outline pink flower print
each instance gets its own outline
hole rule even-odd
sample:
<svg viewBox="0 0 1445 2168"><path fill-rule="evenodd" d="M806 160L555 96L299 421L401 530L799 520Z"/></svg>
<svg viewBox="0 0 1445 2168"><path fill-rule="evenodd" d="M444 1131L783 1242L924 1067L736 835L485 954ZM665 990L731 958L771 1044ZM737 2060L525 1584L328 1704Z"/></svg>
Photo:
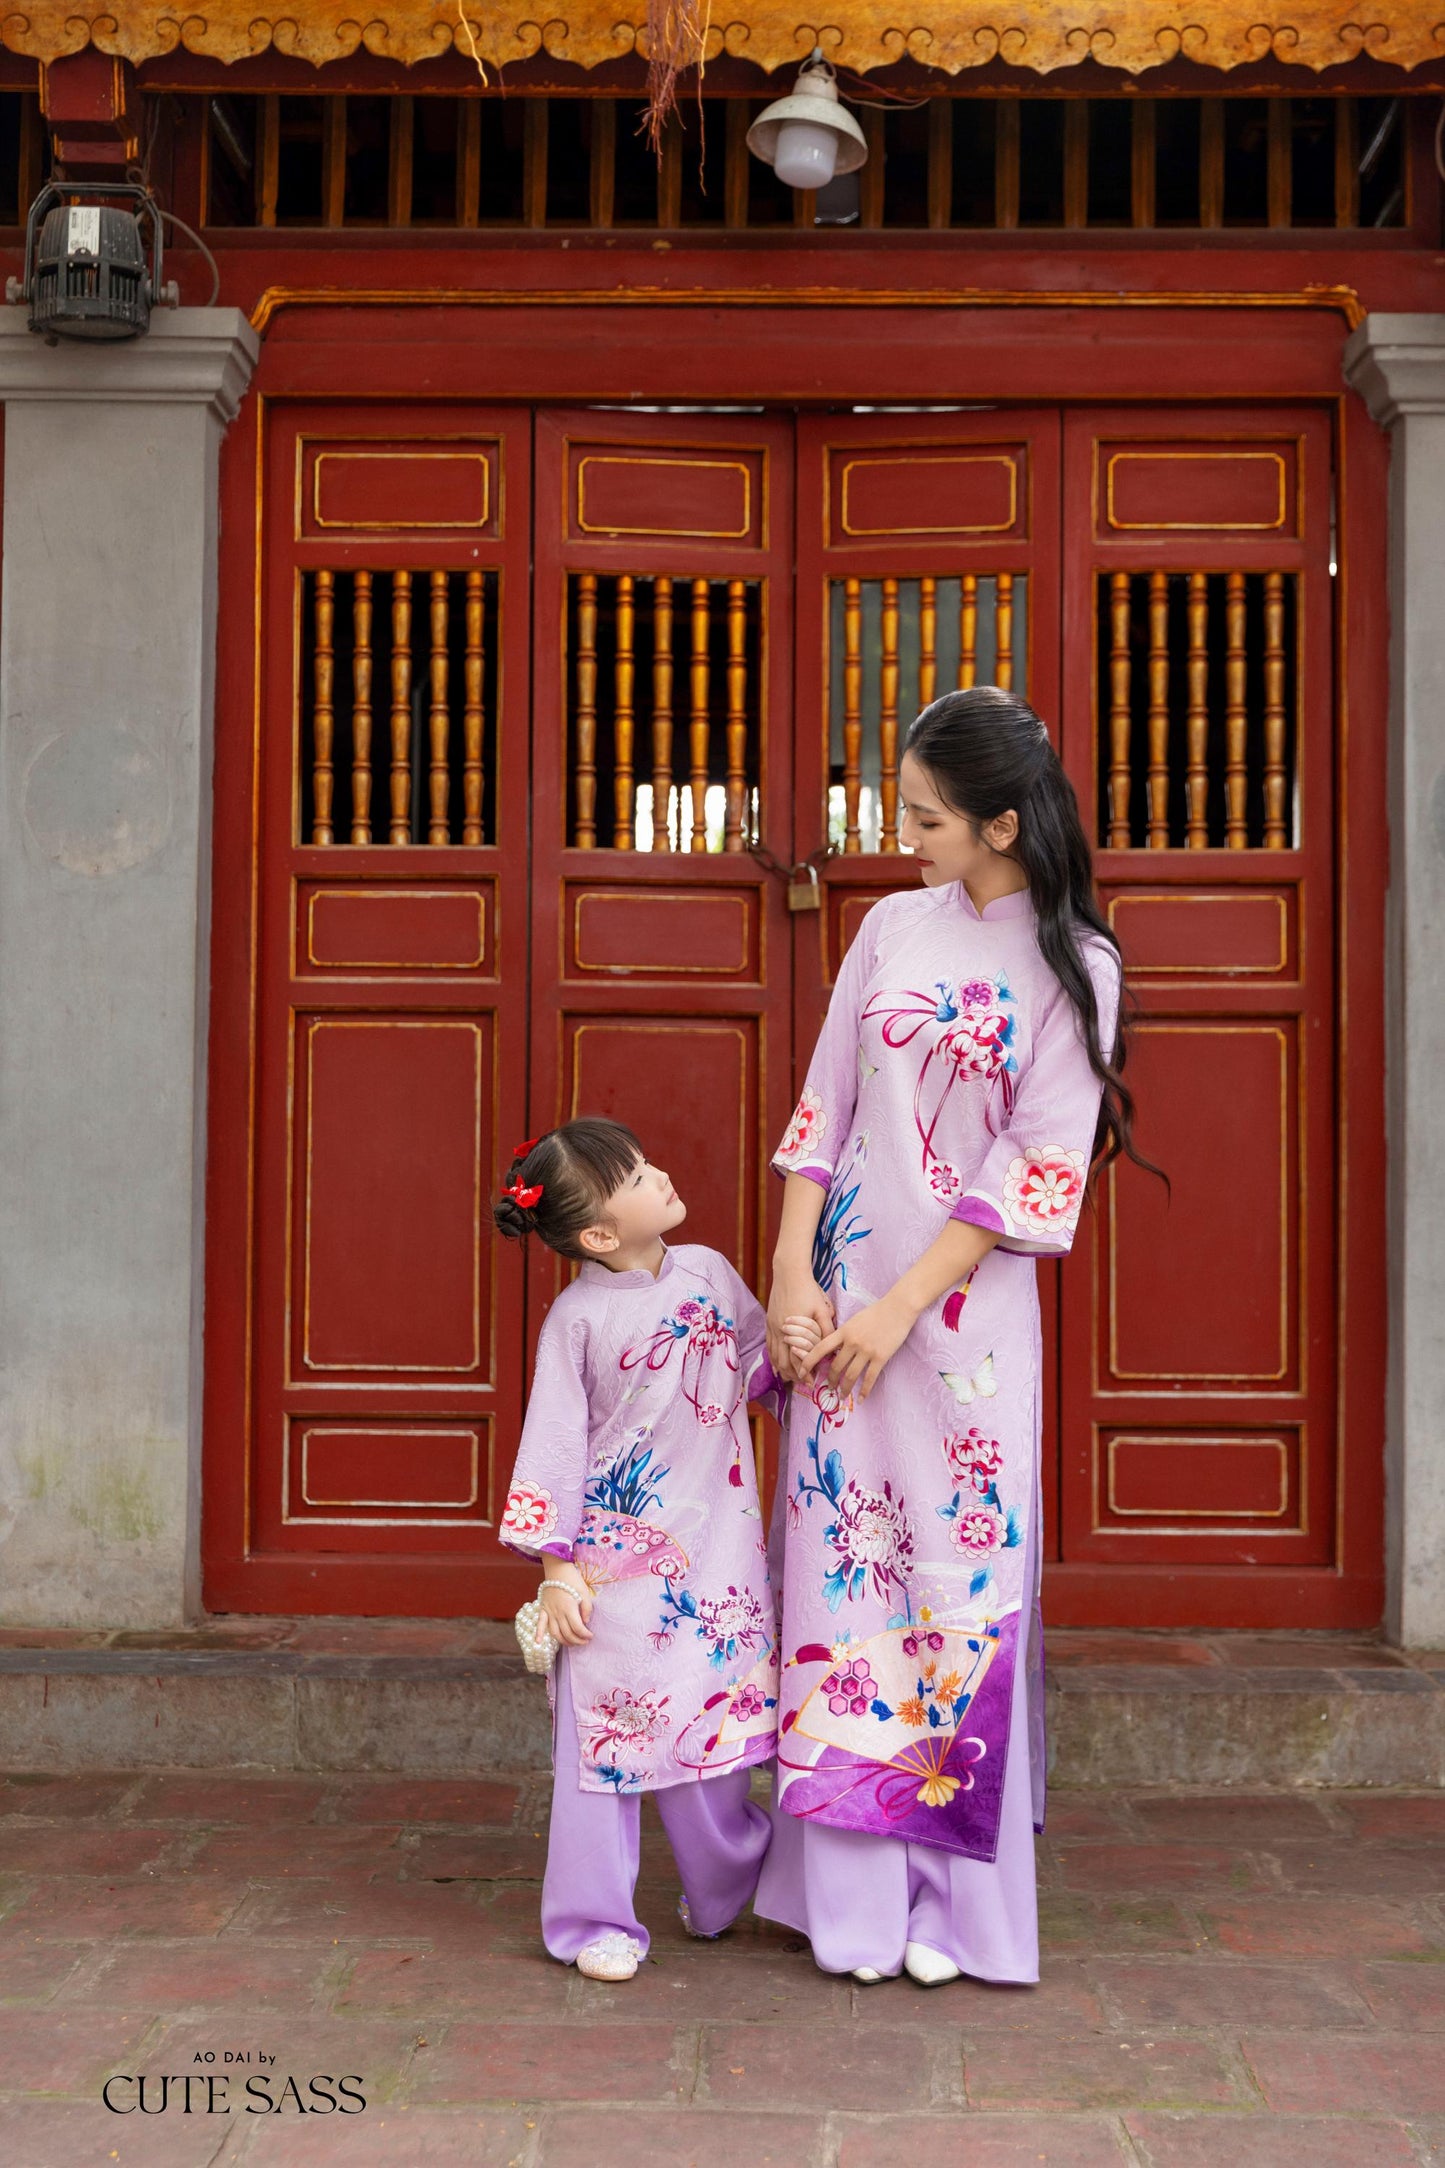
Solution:
<svg viewBox="0 0 1445 2168"><path fill-rule="evenodd" d="M734 1718L741 1722L749 1722L762 1715L767 1707L766 1698L760 1686L751 1682L739 1689L732 1699L731 1712Z"/></svg>
<svg viewBox="0 0 1445 2168"><path fill-rule="evenodd" d="M1003 1185L1004 1207L1020 1231L1028 1238L1050 1240L1073 1230L1082 1203L1087 1176L1084 1152L1050 1145L1032 1146L1010 1163Z"/></svg>
<svg viewBox="0 0 1445 2168"><path fill-rule="evenodd" d="M764 1621L761 1606L755 1596L746 1589L741 1591L730 1585L725 1596L717 1598L698 1598L697 1607L700 1634L713 1645L715 1655L719 1652L731 1657L741 1648L752 1647L762 1639Z"/></svg>
<svg viewBox="0 0 1445 2168"><path fill-rule="evenodd" d="M1002 1448L996 1440L988 1439L976 1428L970 1428L966 1432L951 1434L943 1440L943 1448L950 1472L956 1482L965 1483L976 1477L984 1478L985 1484L996 1479L1002 1470L1003 1462Z"/></svg>
<svg viewBox="0 0 1445 2168"><path fill-rule="evenodd" d="M550 1492L543 1487L524 1482L513 1486L508 1495L501 1522L501 1533L526 1547L533 1547L545 1541L557 1527L558 1508Z"/></svg>
<svg viewBox="0 0 1445 2168"><path fill-rule="evenodd" d="M814 1149L827 1127L827 1116L820 1095L812 1089L805 1088L775 1155L776 1159L786 1161L795 1160Z"/></svg>
<svg viewBox="0 0 1445 2168"><path fill-rule="evenodd" d="M867 1714L872 1701L877 1697L878 1690L867 1657L857 1657L845 1667L830 1674L822 1683L821 1691L827 1696L830 1712L835 1715L863 1716Z"/></svg>
<svg viewBox="0 0 1445 2168"><path fill-rule="evenodd" d="M840 1426L853 1410L852 1394L845 1395L828 1379L822 1378L808 1390L806 1396L818 1408L825 1430Z"/></svg>
<svg viewBox="0 0 1445 2168"><path fill-rule="evenodd" d="M706 1428L716 1427L727 1421L727 1412L718 1402L698 1403L696 1412L699 1423Z"/></svg>
<svg viewBox="0 0 1445 2168"><path fill-rule="evenodd" d="M928 1177L931 1190L943 1202L954 1203L963 1190L962 1178L954 1168L941 1161L935 1161L929 1168Z"/></svg>
<svg viewBox="0 0 1445 2168"><path fill-rule="evenodd" d="M837 1518L826 1531L825 1540L835 1555L835 1562L825 1580L825 1596L834 1611L845 1595L855 1601L870 1584L875 1597L884 1599L891 1585L902 1586L912 1560L915 1536L901 1498L895 1499L886 1480L881 1492L871 1490L850 1478L837 1503Z"/></svg>
<svg viewBox="0 0 1445 2168"><path fill-rule="evenodd" d="M983 1008L997 1001L997 989L990 981L975 979L961 984L958 991L958 1000L960 1008L965 1010Z"/></svg>
<svg viewBox="0 0 1445 2168"><path fill-rule="evenodd" d="M1004 1067L1009 1020L990 988L988 998L990 1005L979 1009L967 1009L940 1040L940 1050L952 1062L959 1076L990 1080Z"/></svg>
<svg viewBox="0 0 1445 2168"><path fill-rule="evenodd" d="M652 1689L636 1696L620 1686L607 1691L583 1717L585 1748L593 1761L624 1756L635 1766L644 1769L658 1740L671 1724L664 1708L669 1698Z"/></svg>
<svg viewBox="0 0 1445 2168"><path fill-rule="evenodd" d="M1007 1533L1007 1520L998 1509L985 1502L960 1510L952 1525L952 1540L959 1551L971 1558L982 1558L1003 1547Z"/></svg>

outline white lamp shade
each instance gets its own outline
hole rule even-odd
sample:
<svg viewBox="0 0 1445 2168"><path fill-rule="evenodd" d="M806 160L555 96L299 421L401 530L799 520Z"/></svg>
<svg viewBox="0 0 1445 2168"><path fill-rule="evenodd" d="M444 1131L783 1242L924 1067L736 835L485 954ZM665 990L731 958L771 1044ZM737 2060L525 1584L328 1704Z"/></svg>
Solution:
<svg viewBox="0 0 1445 2168"><path fill-rule="evenodd" d="M781 178L790 186L816 190L835 177L859 170L867 160L867 144L861 127L851 111L840 102L831 67L819 57L801 67L792 93L768 106L754 122L747 135L748 149L764 163L775 166ZM833 145L833 164L825 169L819 140L826 135Z"/></svg>
<svg viewBox="0 0 1445 2168"><path fill-rule="evenodd" d="M788 119L779 124L772 162L780 180L795 190L816 190L826 186L833 178L836 170L839 139L836 130L809 120Z"/></svg>

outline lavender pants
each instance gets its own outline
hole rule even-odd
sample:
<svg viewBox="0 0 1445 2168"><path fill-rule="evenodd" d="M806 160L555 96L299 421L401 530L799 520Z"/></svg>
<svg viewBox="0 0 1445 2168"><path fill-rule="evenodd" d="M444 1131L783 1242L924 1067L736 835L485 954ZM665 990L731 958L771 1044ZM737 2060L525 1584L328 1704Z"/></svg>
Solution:
<svg viewBox="0 0 1445 2168"><path fill-rule="evenodd" d="M755 1912L807 1935L819 1968L838 1973L866 1966L888 1976L901 1971L906 1942L918 1941L952 1960L963 1972L986 1981L1031 1984L1039 1978L1033 1815L1027 1712L1021 1678L1014 1693L996 1860L991 1864L883 1835L832 1828L775 1810L773 1839L756 1895Z"/></svg>
<svg viewBox="0 0 1445 2168"><path fill-rule="evenodd" d="M553 1736L554 1782L541 1910L544 1943L551 1956L570 1963L586 1943L613 1929L633 1936L645 1954L650 1936L635 1914L634 1895L640 1856L640 1794L586 1793L578 1785L579 1749L564 1652L558 1659ZM743 1768L700 1781L665 1787L654 1794L696 1931L714 1935L730 1925L752 1896L771 1834L768 1814L749 1800L750 1771Z"/></svg>

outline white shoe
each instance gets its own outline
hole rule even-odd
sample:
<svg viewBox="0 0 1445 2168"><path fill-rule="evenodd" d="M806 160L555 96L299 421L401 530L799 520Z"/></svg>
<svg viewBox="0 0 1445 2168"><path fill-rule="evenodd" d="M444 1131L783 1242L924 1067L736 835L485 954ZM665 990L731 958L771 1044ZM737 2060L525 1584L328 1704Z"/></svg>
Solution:
<svg viewBox="0 0 1445 2168"><path fill-rule="evenodd" d="M877 1984L889 1976L869 1966L853 1968L852 1977L863 1984Z"/></svg>
<svg viewBox="0 0 1445 2168"><path fill-rule="evenodd" d="M583 1946L575 1960L576 1967L584 1976L601 1981L617 1982L629 1980L636 1974L641 1955L641 1948L637 1940L620 1931L611 1931Z"/></svg>
<svg viewBox="0 0 1445 2168"><path fill-rule="evenodd" d="M961 1975L960 1967L930 1946L911 1941L906 1944L904 1958L905 1969L911 1978L920 1985L932 1987L958 1979Z"/></svg>

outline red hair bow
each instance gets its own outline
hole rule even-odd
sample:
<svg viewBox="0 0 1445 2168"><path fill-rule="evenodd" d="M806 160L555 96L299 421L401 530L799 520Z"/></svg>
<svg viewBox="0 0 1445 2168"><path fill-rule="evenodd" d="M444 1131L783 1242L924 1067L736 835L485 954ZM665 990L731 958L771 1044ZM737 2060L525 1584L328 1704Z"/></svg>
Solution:
<svg viewBox="0 0 1445 2168"><path fill-rule="evenodd" d="M525 1158L534 1148L538 1140L533 1138L514 1145L513 1150L514 1159Z"/></svg>
<svg viewBox="0 0 1445 2168"><path fill-rule="evenodd" d="M543 1194L543 1184L526 1185L519 1180L505 1187L503 1193L512 1198L524 1209L532 1209Z"/></svg>

